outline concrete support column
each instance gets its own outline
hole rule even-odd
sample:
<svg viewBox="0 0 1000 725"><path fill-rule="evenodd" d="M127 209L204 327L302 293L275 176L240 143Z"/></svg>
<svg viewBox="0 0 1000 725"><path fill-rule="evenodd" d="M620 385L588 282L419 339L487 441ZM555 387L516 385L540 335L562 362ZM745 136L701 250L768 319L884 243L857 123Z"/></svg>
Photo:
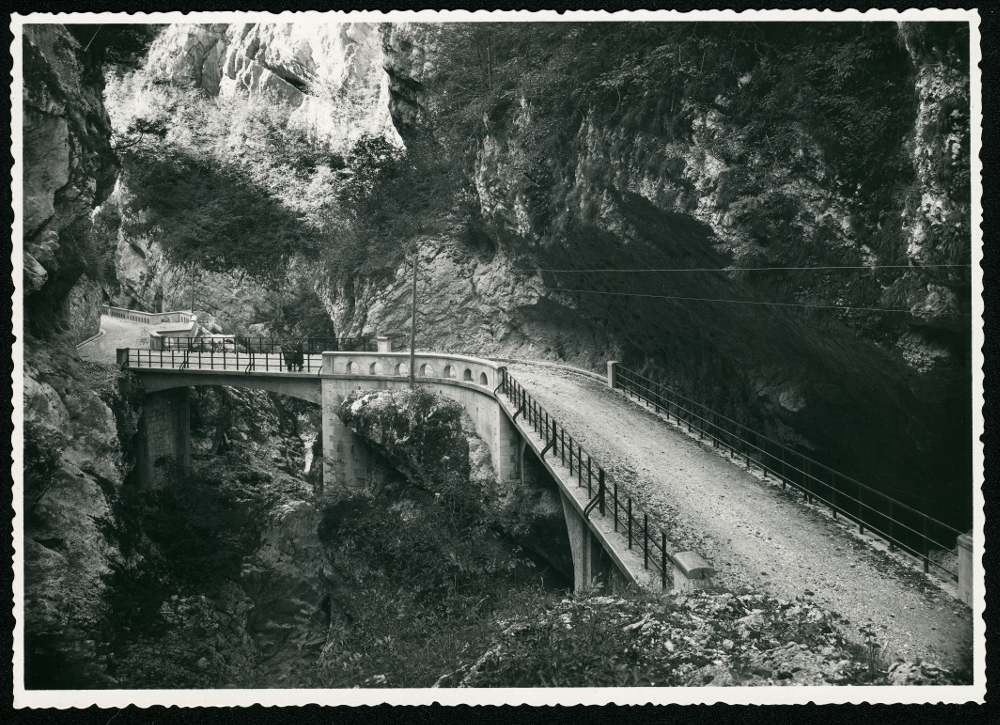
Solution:
<svg viewBox="0 0 1000 725"><path fill-rule="evenodd" d="M590 589L592 580L593 545L591 532L580 514L567 499L566 494L560 491L560 495L570 543L573 562L574 578L574 592L583 592Z"/></svg>
<svg viewBox="0 0 1000 725"><path fill-rule="evenodd" d="M174 475L184 475L191 471L190 435L190 408L189 387L170 389L147 395L143 404L143 412L140 421L143 444L140 448L138 461L144 487L159 488L169 483Z"/></svg>
<svg viewBox="0 0 1000 725"><path fill-rule="evenodd" d="M619 361L607 361L607 383L609 388L614 389L616 385L617 367L620 364Z"/></svg>
<svg viewBox="0 0 1000 725"><path fill-rule="evenodd" d="M381 335L376 337L377 347L378 353L391 353L391 341L387 336Z"/></svg>
<svg viewBox="0 0 1000 725"><path fill-rule="evenodd" d="M368 450L365 441L346 426L335 412L343 397L335 388L335 381L325 379L321 381L322 393L323 480L325 488L341 486L346 487L362 487L367 483L368 467Z"/></svg>
<svg viewBox="0 0 1000 725"><path fill-rule="evenodd" d="M968 605L972 605L974 561L973 556L973 540L970 532L959 536L957 540L958 558L959 556L958 569L959 580L958 585L958 591L959 599Z"/></svg>
<svg viewBox="0 0 1000 725"><path fill-rule="evenodd" d="M494 404L495 412L494 444L491 452L494 456L496 477L500 484L519 481L521 473L520 451L522 442L521 436L516 428L499 406Z"/></svg>

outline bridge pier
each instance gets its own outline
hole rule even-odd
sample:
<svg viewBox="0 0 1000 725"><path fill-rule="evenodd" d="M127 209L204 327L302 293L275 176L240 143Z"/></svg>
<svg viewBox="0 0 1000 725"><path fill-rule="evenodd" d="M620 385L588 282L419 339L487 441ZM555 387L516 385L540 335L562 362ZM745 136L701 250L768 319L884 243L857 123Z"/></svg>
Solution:
<svg viewBox="0 0 1000 725"><path fill-rule="evenodd" d="M322 413L323 459L323 480L324 488L340 487L359 488L366 484L368 475L368 450L365 441L345 425L335 411L344 397L341 386L335 380L324 379L321 381Z"/></svg>
<svg viewBox="0 0 1000 725"><path fill-rule="evenodd" d="M614 564L604 551L600 543L593 535L585 520L568 499L565 492L559 491L570 542L573 563L574 581L574 592L579 593L589 591L593 586L595 579L605 584L610 590L620 584L627 583L618 571Z"/></svg>
<svg viewBox="0 0 1000 725"><path fill-rule="evenodd" d="M519 432L499 406L493 404L493 414L497 417L494 432L496 442L490 447L495 461L494 466L498 482L502 484L522 481L524 442Z"/></svg>
<svg viewBox="0 0 1000 725"><path fill-rule="evenodd" d="M137 460L143 486L153 488L160 488L167 484L174 473L185 474L191 470L190 433L190 405L189 388L181 387L164 390L146 395L140 420L140 437L141 443L138 453Z"/></svg>

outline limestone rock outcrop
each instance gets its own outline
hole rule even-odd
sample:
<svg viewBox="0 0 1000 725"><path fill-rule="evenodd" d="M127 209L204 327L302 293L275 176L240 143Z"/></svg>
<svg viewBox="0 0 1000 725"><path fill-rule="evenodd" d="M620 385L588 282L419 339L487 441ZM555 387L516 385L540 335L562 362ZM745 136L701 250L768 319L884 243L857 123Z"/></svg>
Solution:
<svg viewBox="0 0 1000 725"><path fill-rule="evenodd" d="M525 98L510 98L483 112L483 122L465 152L482 254L454 252L453 235L420 239L417 346L554 359L598 369L602 360L626 353L634 367L646 366L707 405L866 480L895 480L894 486L932 496L943 480L967 480L968 457L955 454L964 438L968 369L969 269L943 273L925 269L881 277L866 271L813 274L787 283L796 292L787 305L772 305L777 276L706 274L545 274L532 268L726 268L746 254L761 254L751 266L805 266L794 259L769 259L753 223L758 210L786 204L793 253L863 260L864 265L897 264L896 250L912 265L969 261L968 201L961 174L968 169L967 67L954 46L917 32L902 49L887 27L884 43L901 69L909 62L917 78L912 91L912 125L895 150L916 176L916 203L905 206L904 241L877 252L860 241L858 196L837 181L820 148L800 132L808 174L791 163L755 167L752 194L733 185L737 169L719 151L753 158L754 150L725 113L725 93L701 107L686 99L691 128L671 140L626 123L603 123L597 111L579 108L580 124L564 131L573 139L534 170L528 163L546 117ZM448 111L446 44L439 28L418 24L387 26L383 39L394 120L404 140L440 132L433 124ZM343 328L396 333L408 320L407 264L401 266L391 284L372 289L362 280L342 281L328 289L329 310ZM857 306L912 310L912 314L841 313L836 324L817 325L795 305L828 307ZM717 303L712 300L748 300L750 305ZM571 294L573 287L599 290L591 294ZM885 433L904 428L907 440Z"/></svg>
<svg viewBox="0 0 1000 725"><path fill-rule="evenodd" d="M25 478L29 485L38 478L37 489L25 491L24 568L26 627L26 675L29 687L97 687L111 685L98 644L108 561L117 555L100 524L111 519L111 505L127 473L116 417L108 403L115 401L115 383L88 379L79 363L70 358L68 349L36 347L28 348L29 363L25 367L24 419L26 443ZM124 421L133 414L125 402L118 398L119 413ZM105 391L102 398L94 389L100 387Z"/></svg>
<svg viewBox="0 0 1000 725"><path fill-rule="evenodd" d="M237 273L219 273L201 270L192 275L192 270L170 263L159 244L150 235L135 235L123 229L119 233L115 252L116 286L111 292L112 304L154 311L188 310L193 305L196 311L216 316L221 315L230 329L241 329L255 322L255 301L259 303L266 296L266 290L251 278Z"/></svg>
<svg viewBox="0 0 1000 725"><path fill-rule="evenodd" d="M75 317L66 306L67 297L83 273L96 263L99 252L88 247L84 222L95 206L110 194L118 174L118 160L111 147L111 125L101 97L103 84L99 65L62 25L26 25L23 42L24 82L23 109L23 285L30 325L41 318L70 330L79 341L97 332L91 316Z"/></svg>
<svg viewBox="0 0 1000 725"><path fill-rule="evenodd" d="M227 98L243 92L267 102L282 102L295 108L288 123L304 127L311 135L333 146L346 146L364 135L396 138L388 107L389 91L387 75L380 70L383 63L379 29L376 24L331 22L171 25L152 47L147 66L155 76L174 82L187 80L213 95Z"/></svg>
<svg viewBox="0 0 1000 725"><path fill-rule="evenodd" d="M117 419L108 401L115 400L115 382L93 376L74 359L71 344L98 332L100 290L87 273L96 268L107 250L93 246L86 232L92 210L110 193L117 177L118 161L111 147L110 121L103 105L101 67L62 25L25 25L23 40L24 76L23 117L23 290L26 331L15 331L26 342L23 397L24 471L24 563L26 684L30 687L89 687L110 685L97 644L105 576L113 551L100 526L110 515L110 503L126 473ZM127 419L126 404L118 411Z"/></svg>

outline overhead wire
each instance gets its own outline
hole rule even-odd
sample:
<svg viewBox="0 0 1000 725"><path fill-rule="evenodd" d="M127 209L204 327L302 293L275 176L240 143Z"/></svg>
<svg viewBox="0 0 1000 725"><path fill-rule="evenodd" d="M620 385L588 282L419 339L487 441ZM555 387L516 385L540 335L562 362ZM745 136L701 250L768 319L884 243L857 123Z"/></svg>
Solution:
<svg viewBox="0 0 1000 725"><path fill-rule="evenodd" d="M646 298L736 304L815 308L842 310L875 311L886 312L899 312L913 314L920 314L913 310L870 307L859 307L797 303L770 302L764 301L694 298L677 296L655 295L646 294L560 288L554 291L590 294L597 294ZM934 315L941 315L971 317L971 313L945 312L935 312Z"/></svg>
<svg viewBox="0 0 1000 725"><path fill-rule="evenodd" d="M927 264L925 265L877 265L843 266L787 267L728 268L671 268L665 269L645 268L625 269L611 268L579 269L558 269L536 268L528 271L554 273L681 273L693 272L706 273L769 271L822 271L845 270L908 269L953 268L970 268L971 264ZM718 299L646 294L574 289L565 289L559 291L587 294L597 294L686 301L697 301L718 303L847 310L919 314L912 310L893 308L865 307L743 300ZM934 314L953 316L972 316L968 313L938 312Z"/></svg>
<svg viewBox="0 0 1000 725"><path fill-rule="evenodd" d="M734 272L775 271L809 271L899 269L963 268L970 268L971 264L927 264L923 265L876 265L842 266L786 267L725 268L687 268L653 269L640 268L636 269L599 268L593 269L565 269L523 268L522 271L528 271L554 273L641 273Z"/></svg>

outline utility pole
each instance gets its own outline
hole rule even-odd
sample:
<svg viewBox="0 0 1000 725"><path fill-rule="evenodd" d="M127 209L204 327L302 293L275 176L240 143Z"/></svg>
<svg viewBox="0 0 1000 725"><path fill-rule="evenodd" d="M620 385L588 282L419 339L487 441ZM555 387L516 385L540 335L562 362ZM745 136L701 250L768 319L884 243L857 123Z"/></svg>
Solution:
<svg viewBox="0 0 1000 725"><path fill-rule="evenodd" d="M410 388L415 387L415 339L416 317L417 268L417 244L415 236L413 246L413 268L412 283L411 306L411 325L410 348L409 381Z"/></svg>

